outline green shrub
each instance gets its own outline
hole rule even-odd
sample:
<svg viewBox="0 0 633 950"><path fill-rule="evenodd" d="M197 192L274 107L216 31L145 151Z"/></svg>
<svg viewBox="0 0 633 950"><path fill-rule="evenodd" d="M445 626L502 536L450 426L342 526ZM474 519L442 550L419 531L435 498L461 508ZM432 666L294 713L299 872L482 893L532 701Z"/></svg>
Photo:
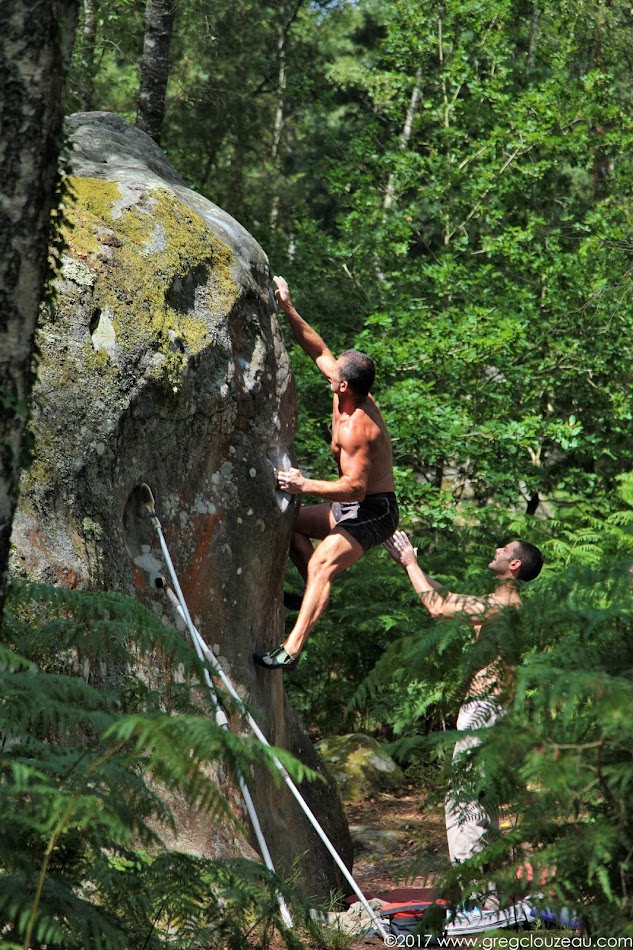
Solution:
<svg viewBox="0 0 633 950"><path fill-rule="evenodd" d="M286 947L301 945L280 920L277 893L290 895L288 887L258 864L245 861L213 861L164 849L158 829L175 829L175 818L161 793L167 789L214 821L236 823L212 776L214 763L246 773L254 762L272 767L269 749L222 729L206 711L208 694L201 687L201 669L193 649L134 600L113 594L93 594L12 583L0 641L0 922L4 945L65 950L95 948L220 947L243 948L250 932L252 946L267 947L276 931L283 934ZM182 675L163 683L151 665L157 654L169 658ZM275 750L297 777L303 769L285 753Z"/></svg>

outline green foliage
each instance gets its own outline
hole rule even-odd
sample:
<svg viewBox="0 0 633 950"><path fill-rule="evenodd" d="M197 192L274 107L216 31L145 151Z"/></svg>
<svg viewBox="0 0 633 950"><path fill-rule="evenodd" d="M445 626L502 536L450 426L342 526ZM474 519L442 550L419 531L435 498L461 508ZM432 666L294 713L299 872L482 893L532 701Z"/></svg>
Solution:
<svg viewBox="0 0 633 950"><path fill-rule="evenodd" d="M616 30L626 12L618 5L610 24L550 5L526 37L517 3L419 5L402 2L390 6L383 41L368 47L353 68L331 68L346 115L337 128L339 151L328 160L328 190L338 215L322 220L320 229L296 213L286 226L295 250L288 266L301 310L318 325L334 349L353 342L373 353L378 365L378 395L396 438L396 458L405 478L412 470L428 489L419 502L426 516L440 516L444 503L439 490L448 487L456 503L464 497L516 504L562 489L595 496L599 490L612 490L619 466L630 467L630 260L630 149L629 92L618 80L617 57L631 57ZM325 460L311 436L321 402L302 362L296 359L300 395L313 409L302 409L299 455L307 466ZM405 112L417 81L420 98L408 140L402 141ZM611 62L610 79L593 69L596 58ZM388 187L393 199L388 210L384 205Z"/></svg>
<svg viewBox="0 0 633 950"><path fill-rule="evenodd" d="M273 769L270 749L220 728L211 714L198 660L180 636L131 599L112 594L92 594L14 583L10 591L0 644L0 813L3 829L0 841L0 920L4 938L28 947L73 948L192 947L244 947L245 934L253 932L256 946L267 947L275 932L281 932L288 947L300 946L279 920L278 891L290 897L287 886L260 866L245 862L215 862L164 848L160 834L176 829L173 804L193 808L210 819L238 826L213 777L217 763L245 774L256 762ZM152 673L155 656L170 656L180 676L166 678ZM283 751L274 750L298 779L305 771Z"/></svg>
<svg viewBox="0 0 633 950"><path fill-rule="evenodd" d="M609 564L597 568L571 569L549 578L521 610L506 618L497 646L507 663L517 647L520 651L515 694L506 698L507 715L493 728L480 731L481 743L473 757L479 770L452 770L452 780L464 788L464 800L475 793L473 774L477 774L477 794L491 806L505 806L512 819L512 827L477 856L450 872L447 887L458 883L464 893L476 892L485 880L494 880L505 897L516 891L516 871L529 861L542 906L572 909L592 935L633 935L633 904L630 897L633 874L633 774L632 747L633 659L630 634L633 610L633 593L627 565Z"/></svg>
<svg viewBox="0 0 633 950"><path fill-rule="evenodd" d="M534 537L546 554L547 569L539 580L522 588L523 608L506 612L482 639L473 641L471 628L464 621L434 622L416 602L408 582L401 575L409 605L397 599L395 583L383 588L380 611L373 610L386 629L385 613L392 619L381 659L352 696L352 683L347 694L351 709L360 704L365 723L392 737L391 751L440 806L449 783L460 789L461 801L483 800L490 809L499 808L511 822L501 837L469 861L448 873L442 887L459 901L478 894L493 880L503 902L517 893L516 873L528 862L537 883L546 875L546 883L530 888L536 903L554 910L571 909L591 934L633 935L633 904L630 897L633 869L633 774L632 749L633 656L630 633L633 617L633 590L630 567L633 562L633 514L629 508L600 523L570 519L541 524L542 537ZM502 701L507 714L495 727L479 731L480 744L469 767L456 767L451 760L456 709L469 693L473 674L498 657L504 669L515 670ZM484 594L481 538L493 527L489 524L462 529L453 546L436 542L432 553L423 533L414 536L420 547L420 561L454 590ZM507 537L522 536L526 518L506 525ZM361 600L353 606L363 616Z"/></svg>
<svg viewBox="0 0 633 950"><path fill-rule="evenodd" d="M322 0L309 4L188 1L178 7L163 145L186 181L238 217L268 251L274 272L286 274L299 309L336 352L354 345L372 354L378 367L376 395L392 432L403 523L420 550L421 563L453 589L485 595L488 555L501 538L524 537L543 547L547 571L526 595L524 611L499 627L493 644L517 669L517 687L505 719L481 743L489 774L519 815L517 828L467 869L475 886L500 864L509 869L527 840L542 866L556 867L554 902L582 900L587 925L600 933L624 933L630 924L630 738L624 714L630 701L629 590L614 566L633 561L631 490L633 452L631 247L632 38L630 4L623 0L534 3L523 0ZM323 733L363 728L390 738L405 764L443 791L450 757L436 737L451 726L473 670L485 659L462 623L435 625L415 602L407 581L381 551L371 553L335 581L332 600L288 689L307 722ZM94 104L133 117L142 32L140 6L122 2L101 13ZM298 461L308 476L333 474L329 457L329 392L313 366L288 340L299 398ZM147 683L122 684L146 716ZM79 44L74 65L76 76L90 58ZM175 688L164 701L179 709L183 698Z"/></svg>

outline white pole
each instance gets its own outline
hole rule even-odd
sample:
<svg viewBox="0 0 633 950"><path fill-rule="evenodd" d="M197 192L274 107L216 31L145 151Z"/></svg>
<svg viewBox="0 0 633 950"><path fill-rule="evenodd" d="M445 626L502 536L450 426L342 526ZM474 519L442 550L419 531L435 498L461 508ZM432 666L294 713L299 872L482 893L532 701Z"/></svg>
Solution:
<svg viewBox="0 0 633 950"><path fill-rule="evenodd" d="M154 508L154 498L148 485L144 484L140 486L145 496L145 504L158 535L162 551L166 561L185 621L194 642L197 641L204 657L236 703L255 735L266 746L270 748L270 744L258 725L246 708L233 685L193 624L165 542L161 526ZM384 939L388 936L383 924L374 911L313 813L292 780L286 769L277 757L273 755L273 761L288 787L347 881L370 917L380 936Z"/></svg>

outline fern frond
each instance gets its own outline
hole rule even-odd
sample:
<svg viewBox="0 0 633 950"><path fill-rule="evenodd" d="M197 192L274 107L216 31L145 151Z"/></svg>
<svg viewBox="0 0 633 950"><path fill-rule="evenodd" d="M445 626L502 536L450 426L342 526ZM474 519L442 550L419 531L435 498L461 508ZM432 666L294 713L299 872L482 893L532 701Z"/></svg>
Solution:
<svg viewBox="0 0 633 950"><path fill-rule="evenodd" d="M176 829L176 821L166 801L165 788L216 820L236 822L212 777L218 763L246 775L254 763L278 773L272 757L277 756L297 780L315 777L284 750L270 749L220 728L204 711L211 706L198 658L182 637L128 597L65 591L13 582L0 638L0 819L6 832L0 838L0 932L8 940L45 943L52 948L147 948L212 945L225 930L233 947L243 947L250 927L259 926L263 934L285 931L276 896L281 882L262 881L249 909L249 919L227 923L231 899L221 888L215 907L209 884L219 875L212 863L164 852L156 827ZM179 666L179 682L168 688L143 673L143 666L151 667L155 650ZM117 675L97 686L83 678L84 671L108 663L117 668ZM179 869L169 893L158 893L170 867ZM231 885L237 893L242 885L237 875Z"/></svg>

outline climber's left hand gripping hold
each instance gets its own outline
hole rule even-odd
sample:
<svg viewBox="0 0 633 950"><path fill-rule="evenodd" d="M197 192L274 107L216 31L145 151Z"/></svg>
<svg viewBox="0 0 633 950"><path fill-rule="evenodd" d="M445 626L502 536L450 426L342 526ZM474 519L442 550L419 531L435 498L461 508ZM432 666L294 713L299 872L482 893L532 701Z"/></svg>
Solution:
<svg viewBox="0 0 633 950"><path fill-rule="evenodd" d="M303 493L306 480L299 469L292 468L286 471L277 470L277 481L282 491L291 494L299 494Z"/></svg>

